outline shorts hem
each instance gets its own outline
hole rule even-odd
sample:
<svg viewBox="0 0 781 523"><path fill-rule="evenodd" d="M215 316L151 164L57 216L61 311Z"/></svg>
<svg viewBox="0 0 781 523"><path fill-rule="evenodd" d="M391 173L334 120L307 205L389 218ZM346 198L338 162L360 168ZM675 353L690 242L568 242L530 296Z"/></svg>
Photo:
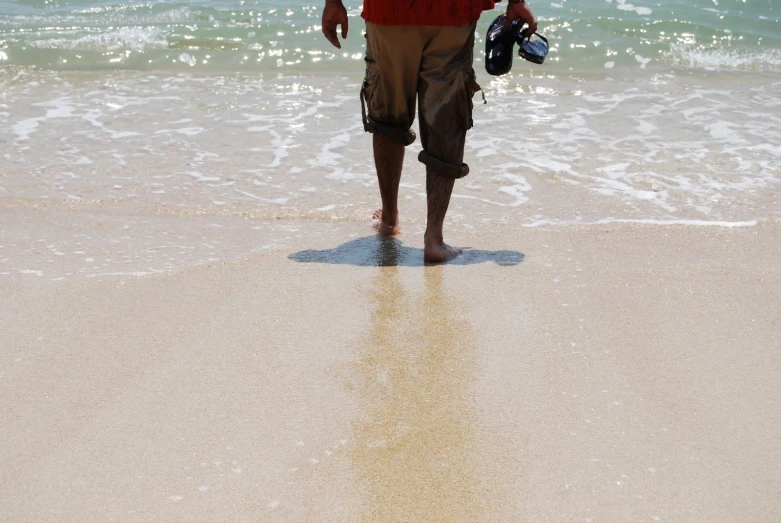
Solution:
<svg viewBox="0 0 781 523"><path fill-rule="evenodd" d="M412 144L416 139L416 133L412 130L405 130L398 127L377 122L371 116L365 115L364 130L372 134L376 133L384 136L396 143L406 146Z"/></svg>
<svg viewBox="0 0 781 523"><path fill-rule="evenodd" d="M466 163L456 164L447 163L433 156L424 150L422 150L418 156L418 160L426 166L428 170L437 174L448 178L459 179L469 175L469 167Z"/></svg>

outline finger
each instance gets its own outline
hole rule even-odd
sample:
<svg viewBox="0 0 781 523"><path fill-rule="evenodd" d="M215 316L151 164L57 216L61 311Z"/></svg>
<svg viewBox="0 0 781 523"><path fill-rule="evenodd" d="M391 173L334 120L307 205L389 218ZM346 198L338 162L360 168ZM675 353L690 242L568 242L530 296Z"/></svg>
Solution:
<svg viewBox="0 0 781 523"><path fill-rule="evenodd" d="M336 24L329 22L323 25L322 29L323 33L328 41L337 48L341 48L336 32Z"/></svg>
<svg viewBox="0 0 781 523"><path fill-rule="evenodd" d="M335 32L333 33L328 34L326 33L325 35L328 41L335 47L341 50L341 46L338 40L336 33Z"/></svg>
<svg viewBox="0 0 781 523"><path fill-rule="evenodd" d="M345 13L345 15L342 20L341 26L342 30L342 38L345 39L347 38L348 30L348 18Z"/></svg>

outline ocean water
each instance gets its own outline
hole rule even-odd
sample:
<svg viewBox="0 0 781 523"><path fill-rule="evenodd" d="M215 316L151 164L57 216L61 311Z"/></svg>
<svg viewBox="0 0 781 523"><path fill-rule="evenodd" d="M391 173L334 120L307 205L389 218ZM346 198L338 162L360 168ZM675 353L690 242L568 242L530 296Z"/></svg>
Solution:
<svg viewBox="0 0 781 523"><path fill-rule="evenodd" d="M269 0L175 1L143 2L112 1L4 0L0 4L0 62L6 65L34 66L46 69L119 69L211 72L292 71L300 72L346 70L362 58L360 2L347 2L353 31L342 51L327 47L320 32L321 3L290 1L283 6ZM559 2L534 2L530 3L542 23L541 29L552 41L552 54L548 69L553 71L609 67L628 68L652 66L662 69L677 66L776 72L781 71L781 6L774 0L675 0L658 3L647 0L563 0ZM484 13L477 32L482 36L494 14Z"/></svg>
<svg viewBox="0 0 781 523"><path fill-rule="evenodd" d="M363 26L358 3L347 3L351 30L341 51L329 46L320 31L321 4L239 0L180 2L2 0L0 14L0 274L60 278L173 271L305 244L315 233L338 244L366 227L378 201L369 137L363 132L357 93L363 76ZM496 78L487 76L481 63L485 29L503 7L483 14L477 29L475 68L489 103L477 105L465 152L473 173L457 184L448 218L448 231L466 238L494 227L561 227L626 221L685 225L746 226L781 218L781 8L775 0L699 0L691 1L565 0L530 4L552 46L547 62L540 66L516 59L511 74ZM420 241L425 219L425 181L416 143L409 148L402 182L401 209L406 242Z"/></svg>

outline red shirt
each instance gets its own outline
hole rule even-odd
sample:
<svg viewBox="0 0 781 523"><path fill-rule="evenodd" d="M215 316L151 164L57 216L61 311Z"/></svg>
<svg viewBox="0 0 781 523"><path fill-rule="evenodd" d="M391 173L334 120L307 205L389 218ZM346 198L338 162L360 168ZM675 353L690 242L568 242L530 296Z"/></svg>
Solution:
<svg viewBox="0 0 781 523"><path fill-rule="evenodd" d="M362 16L368 22L379 25L432 25L437 26L460 25L474 22L478 20L482 11L494 8L494 0L364 0Z"/></svg>

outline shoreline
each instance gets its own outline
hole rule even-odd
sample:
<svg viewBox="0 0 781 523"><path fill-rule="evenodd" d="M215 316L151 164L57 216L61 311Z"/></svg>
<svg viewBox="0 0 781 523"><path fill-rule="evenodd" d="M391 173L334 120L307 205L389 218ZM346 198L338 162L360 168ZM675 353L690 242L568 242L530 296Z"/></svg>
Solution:
<svg viewBox="0 0 781 523"><path fill-rule="evenodd" d="M12 215L14 208L22 211L0 239L0 278L42 278L48 281L74 281L118 277L174 276L178 273L212 267L248 263L300 246L303 251L334 248L360 239L368 249L375 236L369 215L332 215L331 211L315 210L304 216L282 209L276 213L271 209L247 212L216 207L214 214L201 208L177 209L151 206L132 215L105 209L99 213L90 202L44 200L32 207L25 204L4 207ZM756 229L761 231L781 229L781 220L772 218L730 222L693 220L660 220L604 219L588 223L557 223L551 220L513 225L506 223L485 222L475 225L460 223L446 224L446 240L455 246L469 248L490 243L484 238L521 238L527 234L561 234L570 231L576 234L599 233L606 230L661 231ZM418 216L410 216L410 221L402 221L402 233L395 238L407 249L422 248L425 226ZM23 240L32 236L38 238L41 248L20 250L30 242ZM85 241L65 240L75 229ZM179 240L167 248L173 236Z"/></svg>

